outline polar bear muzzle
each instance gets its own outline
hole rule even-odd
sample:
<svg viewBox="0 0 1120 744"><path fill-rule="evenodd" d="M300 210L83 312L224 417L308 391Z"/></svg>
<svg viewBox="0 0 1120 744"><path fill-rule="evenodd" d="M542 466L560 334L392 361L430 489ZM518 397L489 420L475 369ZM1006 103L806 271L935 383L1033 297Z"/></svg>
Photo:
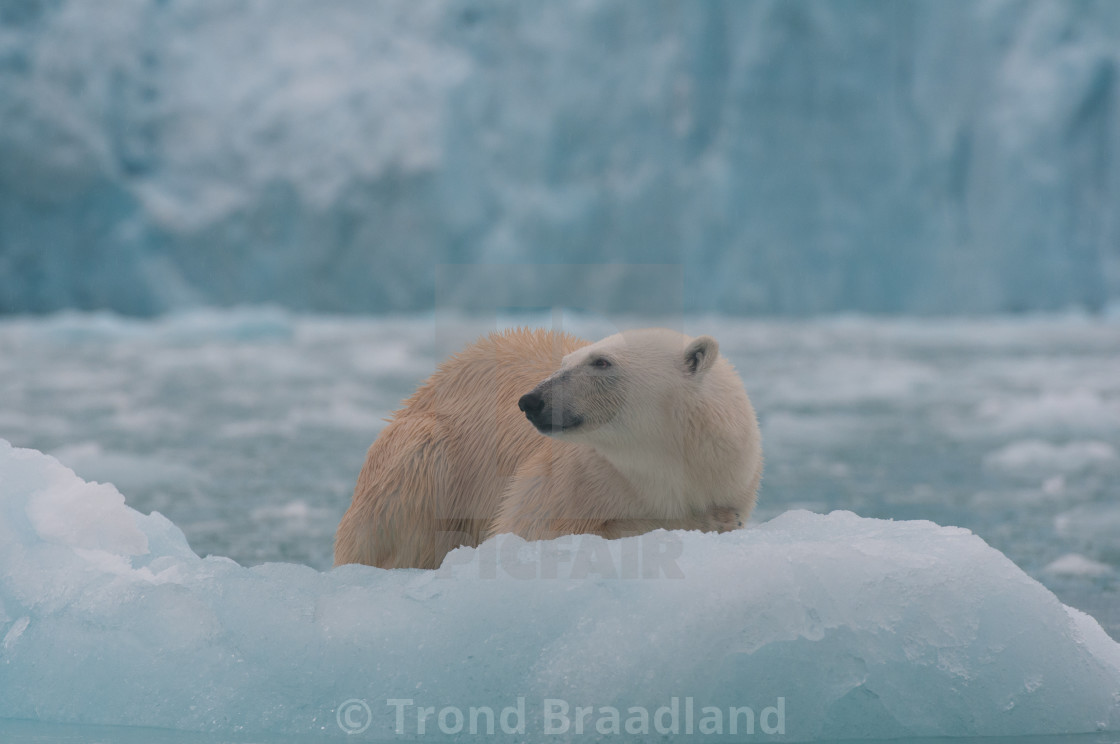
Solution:
<svg viewBox="0 0 1120 744"><path fill-rule="evenodd" d="M547 380L531 392L524 395L518 400L518 407L541 434L553 434L576 428L583 423L583 418L567 410L563 406L555 407L548 400L550 391L545 387L551 382Z"/></svg>
<svg viewBox="0 0 1120 744"><path fill-rule="evenodd" d="M625 376L603 356L593 356L566 366L541 382L518 400L518 407L540 433L551 436L578 435L582 441L584 436L612 422L616 417L625 397Z"/></svg>

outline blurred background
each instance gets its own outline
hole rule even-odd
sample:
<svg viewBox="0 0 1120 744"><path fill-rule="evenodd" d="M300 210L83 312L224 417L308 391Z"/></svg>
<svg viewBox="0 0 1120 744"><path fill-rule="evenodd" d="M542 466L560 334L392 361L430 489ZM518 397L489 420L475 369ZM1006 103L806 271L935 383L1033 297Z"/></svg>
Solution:
<svg viewBox="0 0 1120 744"><path fill-rule="evenodd" d="M272 303L296 310L377 313L431 308L437 264L548 263L676 264L684 270L684 309L735 314L800 315L847 311L923 314L1014 312L1079 308L1098 313L1120 296L1120 123L1116 66L1120 57L1120 5L1110 0L619 2L268 0L0 0L0 312L106 308L137 316L194 306ZM601 276L597 285L614 310L628 310L643 288Z"/></svg>
<svg viewBox="0 0 1120 744"><path fill-rule="evenodd" d="M391 412L448 352L486 329L524 321L599 338L625 325L658 323L714 335L742 375L760 416L768 461L755 524L793 507L967 526L1120 638L1120 3L1114 0L566 1L464 0L0 0L0 438L55 454L85 478L113 482L139 511L161 510L186 532L193 549L250 564L281 560L329 568L334 528L347 506L365 451Z"/></svg>

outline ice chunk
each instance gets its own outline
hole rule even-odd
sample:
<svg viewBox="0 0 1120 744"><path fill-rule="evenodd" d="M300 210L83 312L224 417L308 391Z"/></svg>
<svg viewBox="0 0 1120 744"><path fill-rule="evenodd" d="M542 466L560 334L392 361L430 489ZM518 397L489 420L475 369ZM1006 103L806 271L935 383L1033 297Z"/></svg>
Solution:
<svg viewBox="0 0 1120 744"><path fill-rule="evenodd" d="M135 513L111 486L84 483L47 455L0 446L0 719L169 728L196 731L338 735L362 727L370 738L418 734L416 711L425 706L467 713L471 707L523 711L524 739L544 740L548 698L579 706L678 710L683 734L686 709L717 708L726 727L731 707L751 706L755 725L783 729L787 739L907 736L984 736L1120 730L1120 649L1090 617L1065 607L1046 589L969 531L930 523L871 520L847 513L790 512L757 527L723 535L661 531L617 542L579 535L537 544L502 535L477 548L455 550L438 572L348 566L324 573L299 565L267 564L249 569L223 558L199 559L167 519Z"/></svg>
<svg viewBox="0 0 1120 744"><path fill-rule="evenodd" d="M34 473L35 478L25 511L31 527L39 539L69 547L129 556L146 553L148 549L146 536L136 523L138 514L124 510L124 498L112 485L84 483L73 477L72 472L54 461L48 468ZM24 469L37 468L39 459L29 450L19 450L13 459L24 460ZM21 469L11 468L4 475L19 477Z"/></svg>
<svg viewBox="0 0 1120 744"><path fill-rule="evenodd" d="M1049 573L1068 576L1076 576L1095 577L1104 576L1113 572L1111 566L1098 562L1079 554L1072 553L1061 556L1045 566L1043 570Z"/></svg>
<svg viewBox="0 0 1120 744"><path fill-rule="evenodd" d="M1026 471L1076 472L1098 464L1111 462L1117 459L1117 450L1108 443L1099 441L1076 441L1061 445L1055 445L1042 440L1029 439L1013 442L991 453L984 458L984 466L1009 471Z"/></svg>
<svg viewBox="0 0 1120 744"><path fill-rule="evenodd" d="M1023 395L989 400L982 403L978 411L979 418L994 431L1005 433L1039 431L1091 431L1113 433L1120 429L1120 403L1093 390L1085 389L1048 391L1040 395Z"/></svg>

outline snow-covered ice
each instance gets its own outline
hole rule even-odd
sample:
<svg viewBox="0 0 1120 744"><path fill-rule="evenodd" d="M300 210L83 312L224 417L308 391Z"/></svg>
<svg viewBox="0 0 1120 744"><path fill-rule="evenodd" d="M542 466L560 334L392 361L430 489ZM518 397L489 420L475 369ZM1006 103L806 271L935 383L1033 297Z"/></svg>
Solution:
<svg viewBox="0 0 1120 744"><path fill-rule="evenodd" d="M49 456L1 443L0 464L0 718L222 732L346 735L345 726L366 720L338 714L342 705L359 699L370 708L370 736L397 734L399 699L412 701L402 733L416 734L415 708L516 707L524 697L524 738L545 739L545 701L650 711L691 697L698 720L702 707L776 709L765 724L794 741L826 737L977 736L1120 731L1120 648L1091 617L1063 605L1047 590L970 531L922 522L896 522L794 511L751 529L719 536L663 532L616 542L581 536L532 545L509 537L452 553L439 572L349 566L324 573L299 565L271 563L248 569L226 558L195 556L180 530L160 514L140 515L112 486L86 483Z"/></svg>

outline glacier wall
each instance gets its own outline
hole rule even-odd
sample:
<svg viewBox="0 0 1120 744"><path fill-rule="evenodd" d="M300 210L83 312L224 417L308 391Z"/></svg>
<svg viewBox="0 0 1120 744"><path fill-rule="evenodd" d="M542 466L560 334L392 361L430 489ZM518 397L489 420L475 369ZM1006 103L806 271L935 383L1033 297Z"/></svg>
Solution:
<svg viewBox="0 0 1120 744"><path fill-rule="evenodd" d="M684 309L735 313L898 312L993 312L1105 306L1120 297L1120 128L1116 71L1120 48L1120 5L1113 2L783 2L519 3L509 0L372 3L338 0L273 3L262 0L8 0L0 5L0 313L100 307L140 315L193 305L271 302L302 310L373 312L422 309L482 286L490 303L521 304L501 295L501 283L463 279L464 289L439 289L435 277L440 264L667 264L679 266ZM649 287L617 273L575 269L538 276L532 289L554 298L572 284L591 284L611 311L648 306Z"/></svg>

